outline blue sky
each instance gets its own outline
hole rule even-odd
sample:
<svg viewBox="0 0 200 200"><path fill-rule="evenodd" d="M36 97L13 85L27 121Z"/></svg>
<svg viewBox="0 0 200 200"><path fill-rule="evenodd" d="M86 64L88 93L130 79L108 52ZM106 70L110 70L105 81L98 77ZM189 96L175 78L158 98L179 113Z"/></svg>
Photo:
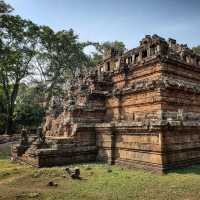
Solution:
<svg viewBox="0 0 200 200"><path fill-rule="evenodd" d="M140 40L147 34L157 34L168 39L170 37L175 39L180 43L187 43L189 47L195 46L200 44L200 0L120 0L5 0L6 2L11 4L15 9L14 13L22 16L23 18L30 19L34 22L41 25L48 25L55 30L59 30L72 28L79 36L81 41L110 41L119 40L124 42L129 49L137 46Z"/></svg>

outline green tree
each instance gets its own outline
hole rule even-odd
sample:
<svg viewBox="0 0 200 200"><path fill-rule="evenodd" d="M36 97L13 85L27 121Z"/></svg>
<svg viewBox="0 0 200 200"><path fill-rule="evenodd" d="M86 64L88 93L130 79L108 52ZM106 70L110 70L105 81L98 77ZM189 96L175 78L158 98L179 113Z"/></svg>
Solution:
<svg viewBox="0 0 200 200"><path fill-rule="evenodd" d="M27 128L33 127L35 128L41 124L44 116L44 108L42 102L43 104L43 99L41 99L41 90L39 90L37 86L28 86L25 84L21 84L20 87L17 99L16 100L16 106L14 114L14 121L18 129L22 127L29 127Z"/></svg>
<svg viewBox="0 0 200 200"><path fill-rule="evenodd" d="M6 107L4 101L5 103L5 96L2 88L0 85L0 134L1 134L3 133L5 129L6 117Z"/></svg>
<svg viewBox="0 0 200 200"><path fill-rule="evenodd" d="M103 61L103 54L102 54L98 52L92 52L92 55L88 58L90 58L90 62L92 66L95 66Z"/></svg>
<svg viewBox="0 0 200 200"><path fill-rule="evenodd" d="M7 4L2 0L0 0L0 14L5 14L9 13L13 11L13 8L8 4Z"/></svg>
<svg viewBox="0 0 200 200"><path fill-rule="evenodd" d="M106 41L108 42L105 42L101 44L97 43L96 47L99 52L103 54L104 54L109 50L112 48L116 49L119 53L123 53L125 51L125 47L124 43L120 41L116 41L112 42Z"/></svg>
<svg viewBox="0 0 200 200"><path fill-rule="evenodd" d="M89 65L89 60L83 50L89 43L82 43L78 41L78 36L73 33L75 32L71 29L68 31L63 31L55 32L50 28L46 26L42 27L40 32L41 46L39 55L37 57L37 61L40 71L40 75L44 77L43 79L47 88L46 92L47 96L47 101L48 103L53 95L57 94L57 95L61 93L63 83L65 83L67 79L73 78L75 75L77 69L80 69Z"/></svg>
<svg viewBox="0 0 200 200"><path fill-rule="evenodd" d="M91 63L94 65L101 63L103 60L103 55L106 55L108 51L112 48L113 48L117 51L119 55L123 54L126 49L124 43L120 41L116 41L112 42L106 41L108 42L98 43L91 43L91 45L95 46L96 50L96 52L93 52L92 55L91 59Z"/></svg>
<svg viewBox="0 0 200 200"><path fill-rule="evenodd" d="M0 23L0 84L2 87L5 97L6 112L7 116L6 125L6 133L11 133L12 131L13 118L13 114L15 106L15 102L17 97L19 88L21 81L29 76L33 71L33 66L31 63L33 57L35 57L38 38L39 27L30 21L21 19L23 18L18 16L2 15Z"/></svg>
<svg viewBox="0 0 200 200"><path fill-rule="evenodd" d="M192 48L194 52L200 54L200 45L197 46Z"/></svg>

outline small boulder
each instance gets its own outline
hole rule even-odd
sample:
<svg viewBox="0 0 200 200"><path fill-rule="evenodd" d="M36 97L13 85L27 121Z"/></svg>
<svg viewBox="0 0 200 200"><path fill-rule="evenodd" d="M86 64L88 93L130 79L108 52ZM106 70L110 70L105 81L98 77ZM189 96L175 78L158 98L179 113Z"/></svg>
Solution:
<svg viewBox="0 0 200 200"><path fill-rule="evenodd" d="M72 171L68 166L66 169L65 167L65 171L70 175L71 175Z"/></svg>
<svg viewBox="0 0 200 200"><path fill-rule="evenodd" d="M108 170L107 168L107 172L110 173L112 172L112 169L109 168Z"/></svg>
<svg viewBox="0 0 200 200"><path fill-rule="evenodd" d="M80 176L80 169L76 167L76 168L73 169L67 168L65 170L70 176L72 179L81 179Z"/></svg>
<svg viewBox="0 0 200 200"><path fill-rule="evenodd" d="M75 168L74 172L72 173L71 178L76 179L80 179L80 169L79 168Z"/></svg>
<svg viewBox="0 0 200 200"><path fill-rule="evenodd" d="M52 182L54 181L49 181L47 185L47 186L52 187L57 187L58 185L59 184Z"/></svg>

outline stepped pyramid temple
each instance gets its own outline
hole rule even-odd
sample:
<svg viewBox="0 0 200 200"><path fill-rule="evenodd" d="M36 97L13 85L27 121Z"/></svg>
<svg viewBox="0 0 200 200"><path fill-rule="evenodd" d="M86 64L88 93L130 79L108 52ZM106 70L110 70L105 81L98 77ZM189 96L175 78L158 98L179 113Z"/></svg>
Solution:
<svg viewBox="0 0 200 200"><path fill-rule="evenodd" d="M47 113L45 123L41 129L38 129L38 136L30 141L23 130L20 144L12 146L12 159L22 161L40 167L65 165L74 163L102 161L111 164L119 164L125 166L140 168L158 172L164 172L171 169L192 165L200 162L200 55L196 54L185 45L179 44L173 39L166 40L156 35L147 35L140 42L139 47L130 50L121 55L113 48L104 57L103 63L98 65L93 71L77 74L76 78L68 83L65 98L61 99L54 97Z"/></svg>

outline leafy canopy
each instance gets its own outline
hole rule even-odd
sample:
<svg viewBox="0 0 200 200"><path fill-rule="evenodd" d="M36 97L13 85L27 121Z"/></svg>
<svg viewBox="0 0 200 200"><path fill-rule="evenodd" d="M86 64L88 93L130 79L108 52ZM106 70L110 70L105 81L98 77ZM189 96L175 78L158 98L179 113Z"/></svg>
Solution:
<svg viewBox="0 0 200 200"><path fill-rule="evenodd" d="M31 62L36 53L37 43L38 39L39 27L32 22L28 20L24 20L18 16L6 15L2 15L0 23L0 84L2 87L5 97L5 102L7 114L7 123L6 132L10 132L11 130L13 118L13 114L15 106L15 101L17 97L20 84L20 82L31 74L33 70L33 66Z"/></svg>

